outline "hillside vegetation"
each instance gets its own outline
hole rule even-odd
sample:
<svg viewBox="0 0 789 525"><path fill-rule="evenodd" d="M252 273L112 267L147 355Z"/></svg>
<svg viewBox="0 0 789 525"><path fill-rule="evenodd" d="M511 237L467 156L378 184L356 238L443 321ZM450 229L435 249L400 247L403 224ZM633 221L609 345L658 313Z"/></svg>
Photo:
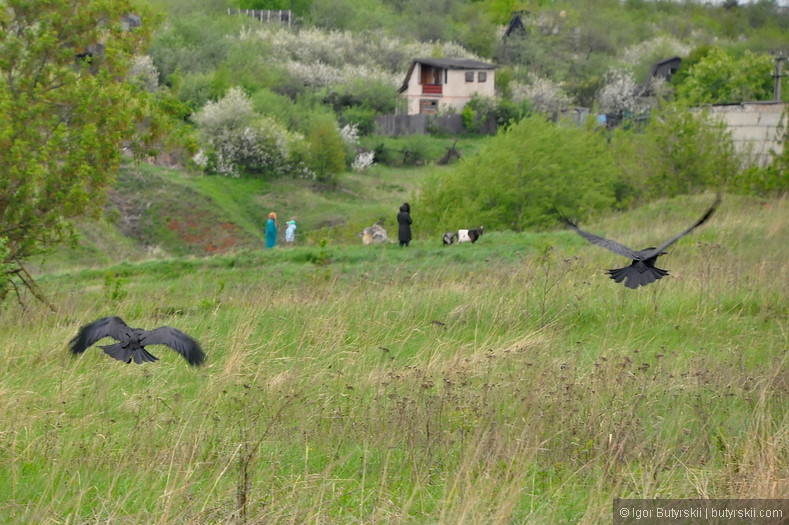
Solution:
<svg viewBox="0 0 789 525"><path fill-rule="evenodd" d="M441 247L433 240L416 239L411 248L332 244L201 257L158 258L85 269L80 265L48 273L39 280L57 313L36 302L23 310L12 304L0 312L3 333L0 408L0 513L6 523L57 522L166 523L351 523L610 523L612 498L789 497L789 429L786 319L789 302L789 201L728 196L710 222L677 244L660 261L672 275L635 293L609 280L602 270L625 262L566 230L547 234L494 232L472 245ZM135 327L175 326L200 340L208 355L207 367L192 369L168 348L153 348L160 362L140 366L117 363L95 348L75 359L64 348L79 326L101 316L118 314ZM662 240L686 227L713 198L710 194L662 201L582 226L638 247Z"/></svg>
<svg viewBox="0 0 789 525"><path fill-rule="evenodd" d="M191 157L183 151L182 162L192 161L203 171L228 175L248 174L260 177L312 177L332 184L343 170L358 164L368 146L363 139L375 133L374 117L402 110L404 101L397 91L414 57L461 57L487 60L496 64L496 97L476 99L463 113L471 133L475 117L493 117L502 127L536 113L554 118L579 106L626 124L619 129L632 142L655 140L644 131L644 123L665 121L668 113L691 106L772 99L775 57L789 55L789 12L768 0L751 5L712 6L694 2L597 0L593 2L413 2L366 0L344 8L329 2L305 0L291 6L298 17L293 24L261 23L245 15L226 16L218 2L190 3L188 9L178 1L162 2L170 16L157 33L149 52L149 67L139 73L162 99L179 108L190 138ZM680 68L668 83L650 76L654 63L675 56L683 58ZM524 32L504 38L503 31L513 13L519 13ZM774 171L787 171L786 160L777 159L774 166L763 168L765 178L776 178ZM280 2L262 0L240 2L246 8L271 9ZM733 163L732 170L756 181L761 178L746 170L746 163ZM748 183L740 191L764 192L774 187ZM616 154L632 156L622 163L638 162L638 156L621 149ZM645 169L660 171L659 162L650 157ZM700 140L695 131L686 137L690 144ZM715 142L729 142L722 134Z"/></svg>

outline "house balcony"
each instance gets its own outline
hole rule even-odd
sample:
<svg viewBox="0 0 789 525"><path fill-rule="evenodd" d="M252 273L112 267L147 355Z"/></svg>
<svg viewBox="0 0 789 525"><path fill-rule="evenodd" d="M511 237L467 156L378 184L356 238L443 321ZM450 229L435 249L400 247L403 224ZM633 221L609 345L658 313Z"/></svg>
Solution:
<svg viewBox="0 0 789 525"><path fill-rule="evenodd" d="M442 95L443 91L443 84L422 84L422 94L429 95Z"/></svg>

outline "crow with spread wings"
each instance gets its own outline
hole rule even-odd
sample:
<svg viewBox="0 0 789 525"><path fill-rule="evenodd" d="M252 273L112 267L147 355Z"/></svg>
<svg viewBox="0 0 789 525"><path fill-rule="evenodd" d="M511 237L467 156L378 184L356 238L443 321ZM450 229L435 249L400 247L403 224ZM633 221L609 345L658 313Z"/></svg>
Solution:
<svg viewBox="0 0 789 525"><path fill-rule="evenodd" d="M572 229L590 242L606 249L612 252L632 259L632 263L628 266L607 271L611 279L618 283L623 282L626 287L633 289L650 284L668 275L668 271L655 266L655 262L659 256L666 254L665 249L707 221L717 208L721 201L719 194L715 201L702 217L691 226L679 234L666 241L657 247L652 247L641 250L634 250L615 241L604 238L580 229L577 225L566 217L562 216L561 220Z"/></svg>
<svg viewBox="0 0 789 525"><path fill-rule="evenodd" d="M73 354L81 354L89 347L102 338L109 337L115 339L117 343L100 347L105 353L118 360L128 363L134 362L138 364L155 361L159 359L150 353L144 348L150 345L161 344L168 346L178 352L193 366L199 366L205 361L205 355L197 341L179 330L168 326L164 326L148 331L138 328L131 328L119 317L113 316L99 319L81 328L78 333L70 342L70 349Z"/></svg>

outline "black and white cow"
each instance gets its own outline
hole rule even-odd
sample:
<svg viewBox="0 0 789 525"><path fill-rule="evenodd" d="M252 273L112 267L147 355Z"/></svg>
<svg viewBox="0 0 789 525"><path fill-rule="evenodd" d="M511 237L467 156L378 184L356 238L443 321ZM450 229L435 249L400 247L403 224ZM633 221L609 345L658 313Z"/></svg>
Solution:
<svg viewBox="0 0 789 525"><path fill-rule="evenodd" d="M443 245L450 245L457 241L458 244L468 242L475 243L484 232L484 228L481 226L475 229L462 229L455 232L446 232L443 237Z"/></svg>
<svg viewBox="0 0 789 525"><path fill-rule="evenodd" d="M483 233L484 228L481 226L476 229L472 229L458 230L458 243L462 243L467 242L475 243Z"/></svg>
<svg viewBox="0 0 789 525"><path fill-rule="evenodd" d="M458 237L458 236L457 232L456 232L449 231L444 234L443 239L443 244L446 245L450 245L457 241Z"/></svg>

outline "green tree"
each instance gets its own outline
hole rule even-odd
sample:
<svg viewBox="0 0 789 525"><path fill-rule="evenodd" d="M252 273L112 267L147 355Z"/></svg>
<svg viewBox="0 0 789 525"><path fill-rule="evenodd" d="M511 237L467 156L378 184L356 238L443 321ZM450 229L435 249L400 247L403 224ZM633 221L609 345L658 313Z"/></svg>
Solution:
<svg viewBox="0 0 789 525"><path fill-rule="evenodd" d="M314 173L318 181L325 183L332 184L336 181L336 176L345 169L346 162L344 145L335 121L330 118L315 118L307 137L309 154L307 165Z"/></svg>
<svg viewBox="0 0 789 525"><path fill-rule="evenodd" d="M32 281L24 270L24 261L56 244L75 238L69 219L97 215L102 208L107 187L120 164L122 144L138 133L138 125L150 112L149 95L138 85L123 81L132 57L141 50L149 38L153 20L140 7L124 0L114 2L55 0L32 2L25 0L7 0L0 9L0 178L0 267L0 298L5 297L17 277L30 286ZM137 15L144 22L136 27Z"/></svg>
<svg viewBox="0 0 789 525"><path fill-rule="evenodd" d="M427 180L419 197L420 223L426 231L439 232L448 228L481 224L490 229L510 229L516 231L555 224L557 208L581 217L595 210L609 209L615 203L614 190L618 172L604 138L591 130L554 124L537 115L525 118L492 138L478 156L462 160L452 172L439 171Z"/></svg>
<svg viewBox="0 0 789 525"><path fill-rule="evenodd" d="M691 105L730 103L771 99L773 92L773 58L768 54L756 55L747 49L739 59L719 48L710 48L698 62L686 71L687 75L682 83L677 86L677 97Z"/></svg>

